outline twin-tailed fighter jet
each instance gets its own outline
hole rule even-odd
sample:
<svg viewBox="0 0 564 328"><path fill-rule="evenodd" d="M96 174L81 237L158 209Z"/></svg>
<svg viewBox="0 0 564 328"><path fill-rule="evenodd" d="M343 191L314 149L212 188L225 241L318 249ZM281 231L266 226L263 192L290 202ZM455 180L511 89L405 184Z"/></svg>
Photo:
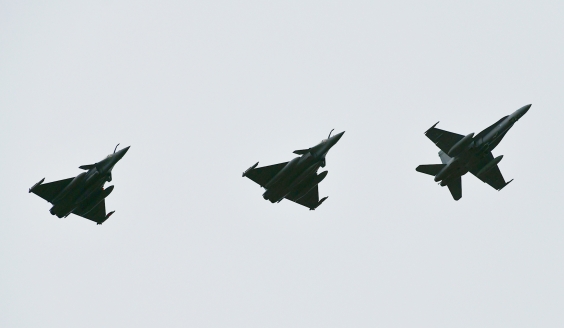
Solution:
<svg viewBox="0 0 564 328"><path fill-rule="evenodd" d="M320 167L325 167L326 161L325 157L329 150L337 143L344 133L342 132L331 137L331 131L327 139L322 140L322 142L315 146L307 149L297 150L294 153L301 156L295 158L288 162L257 168L258 162L252 166L243 173L243 177L247 177L257 183L266 190L263 195L263 198L273 203L279 202L285 198L304 206L313 211L329 197L325 197L319 200L318 185L326 176L328 172L324 171L319 174L316 173Z"/></svg>
<svg viewBox="0 0 564 328"><path fill-rule="evenodd" d="M506 183L497 165L503 157L502 155L494 158L491 152L500 142L509 130L532 106L529 104L504 117L474 137L474 133L465 136L435 128L438 123L424 133L440 149L439 154L442 164L420 165L415 169L419 172L434 176L434 181L443 186L448 186L453 198L458 201L462 196L461 176L469 172L497 190L501 190L513 180Z"/></svg>
<svg viewBox="0 0 564 328"><path fill-rule="evenodd" d="M109 182L113 179L111 172L116 163L124 156L130 147L128 147L116 152L117 145L113 154L108 155L105 159L94 164L80 166L79 168L87 171L80 174L76 177L44 184L42 184L45 179L43 179L30 188L29 192L37 195L54 205L50 210L51 214L61 218L66 217L72 213L101 224L109 218L115 211L106 214L105 202L104 200L113 190L114 186L110 186L104 189L105 182Z"/></svg>

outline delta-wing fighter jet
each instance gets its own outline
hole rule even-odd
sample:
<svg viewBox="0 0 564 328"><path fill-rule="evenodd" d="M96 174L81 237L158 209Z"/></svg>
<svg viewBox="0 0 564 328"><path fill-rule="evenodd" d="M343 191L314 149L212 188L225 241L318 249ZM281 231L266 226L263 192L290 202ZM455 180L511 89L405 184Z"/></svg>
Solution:
<svg viewBox="0 0 564 328"><path fill-rule="evenodd" d="M106 221L115 211L106 214L105 202L104 200L114 189L113 185L104 189L105 182L109 182L113 179L111 172L114 166L126 153L130 147L128 147L116 152L117 145L113 154L108 155L105 159L94 164L80 166L79 168L87 171L73 178L43 184L44 178L29 189L29 193L34 193L54 205L50 210L51 214L61 218L66 217L72 213L93 221L99 225Z"/></svg>
<svg viewBox="0 0 564 328"><path fill-rule="evenodd" d="M434 176L435 182L439 182L440 186L448 186L453 198L458 201L462 196L461 176L469 172L498 191L502 189L510 183L505 181L497 165L503 157L502 155L494 158L491 151L497 146L509 130L532 106L529 104L504 117L475 136L471 133L465 136L435 128L438 122L424 133L440 149L439 154L442 164L420 165L415 169L419 172Z"/></svg>
<svg viewBox="0 0 564 328"><path fill-rule="evenodd" d="M257 168L258 162L252 166L243 173L243 177L247 177L257 183L266 190L263 195L263 198L273 203L279 202L285 198L304 206L313 211L329 197L325 197L319 200L318 185L326 176L328 172L326 171L317 174L318 169L326 165L326 155L331 148L337 143L344 133L342 132L331 137L332 130L327 139L322 140L319 144L311 148L293 151L294 153L301 156L295 158L288 162Z"/></svg>

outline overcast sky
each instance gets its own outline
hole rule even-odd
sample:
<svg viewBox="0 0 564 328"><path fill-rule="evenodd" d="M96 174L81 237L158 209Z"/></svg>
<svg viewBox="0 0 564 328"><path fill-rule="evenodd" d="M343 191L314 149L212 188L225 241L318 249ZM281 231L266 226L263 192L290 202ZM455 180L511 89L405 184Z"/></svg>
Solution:
<svg viewBox="0 0 564 328"><path fill-rule="evenodd" d="M564 327L564 227L562 197L564 77L563 1L383 1L299 1L95 1L0 2L0 141L2 181L0 195L0 327ZM516 179L500 193L469 174L463 177L463 198L457 202L429 176L414 171L417 165L440 163L435 145L422 134L439 120L439 128L466 135L481 130L529 102L533 106L492 153L505 156L499 166L506 180ZM252 164L269 165L293 159L292 151L316 145L332 129L347 132L327 156L328 177L320 184L320 197L331 196L315 212L286 200L276 205L262 199L262 188L240 174ZM117 212L101 226L73 215L61 220L49 214L50 204L27 190L43 177L49 182L78 175L78 166L98 162L119 144L132 147L113 171L114 192L106 199L106 208Z"/></svg>

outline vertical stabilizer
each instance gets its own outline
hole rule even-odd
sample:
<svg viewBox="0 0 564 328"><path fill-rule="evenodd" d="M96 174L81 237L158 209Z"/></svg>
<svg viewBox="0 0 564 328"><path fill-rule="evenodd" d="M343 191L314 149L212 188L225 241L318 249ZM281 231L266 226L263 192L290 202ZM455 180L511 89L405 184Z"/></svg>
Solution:
<svg viewBox="0 0 564 328"><path fill-rule="evenodd" d="M449 189L454 200L458 201L462 196L462 190L461 181L461 177L458 177L447 185Z"/></svg>
<svg viewBox="0 0 564 328"><path fill-rule="evenodd" d="M449 157L446 153L441 150L438 154L441 160L441 161L443 164L447 164L451 159L451 157Z"/></svg>

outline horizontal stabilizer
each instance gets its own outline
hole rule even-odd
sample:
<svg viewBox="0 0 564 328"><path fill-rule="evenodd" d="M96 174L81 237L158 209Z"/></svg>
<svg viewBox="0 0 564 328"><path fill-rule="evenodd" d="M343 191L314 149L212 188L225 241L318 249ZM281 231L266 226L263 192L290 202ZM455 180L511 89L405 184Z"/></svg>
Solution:
<svg viewBox="0 0 564 328"><path fill-rule="evenodd" d="M309 150L311 149L304 149L300 150L296 150L292 153L299 155L303 155L311 151Z"/></svg>
<svg viewBox="0 0 564 328"><path fill-rule="evenodd" d="M429 165L419 165L416 169L416 171L426 174L434 176L438 174L446 165L447 164L431 164Z"/></svg>

